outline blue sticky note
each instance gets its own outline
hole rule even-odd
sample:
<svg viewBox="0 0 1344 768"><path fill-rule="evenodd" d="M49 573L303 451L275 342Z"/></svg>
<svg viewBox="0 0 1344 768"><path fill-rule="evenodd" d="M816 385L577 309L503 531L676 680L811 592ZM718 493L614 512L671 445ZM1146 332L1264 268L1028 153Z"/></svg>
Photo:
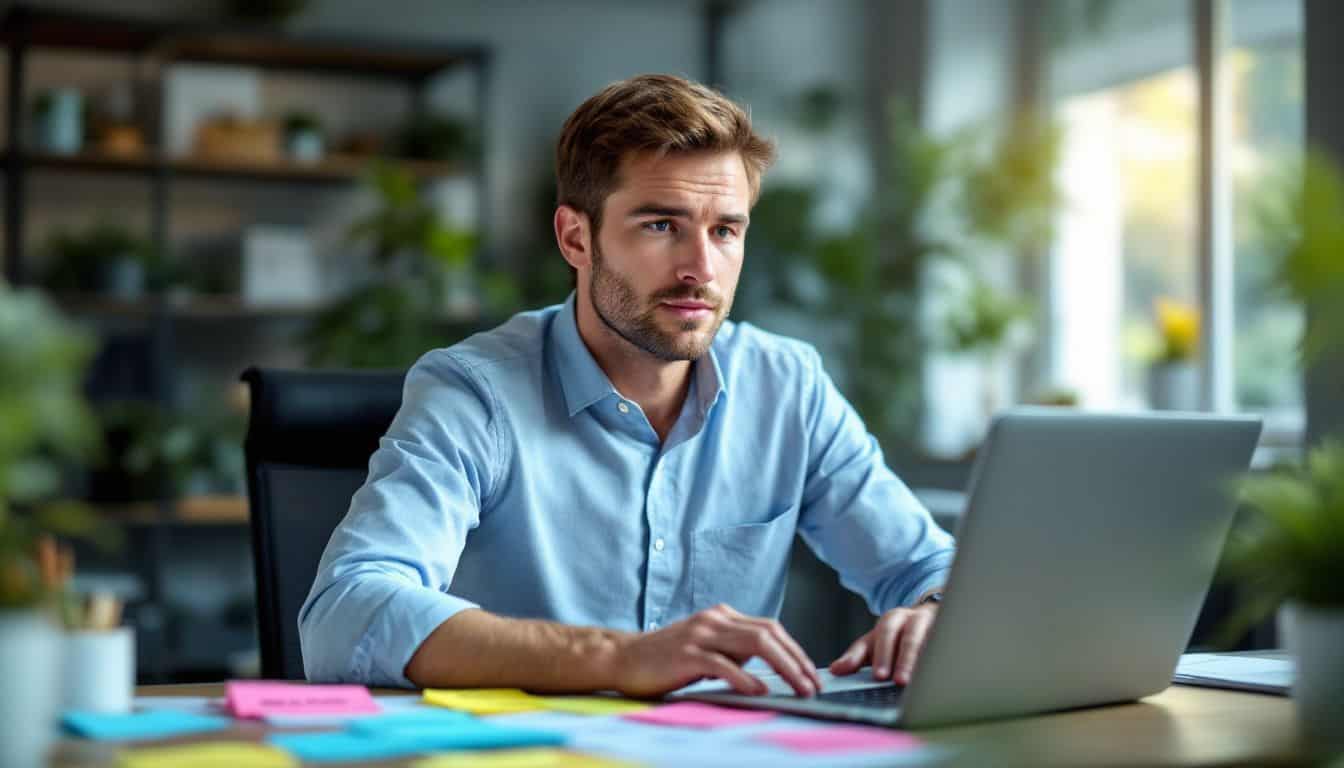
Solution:
<svg viewBox="0 0 1344 768"><path fill-rule="evenodd" d="M451 727L476 721L471 714L435 707L426 707L422 709L412 709L365 717L349 722L348 732L365 735L375 735L394 731L405 728L416 728Z"/></svg>
<svg viewBox="0 0 1344 768"><path fill-rule="evenodd" d="M290 753L302 760L316 762L390 759L415 754L423 750L400 740L362 735L341 731L271 735L266 739L269 743Z"/></svg>
<svg viewBox="0 0 1344 768"><path fill-rule="evenodd" d="M390 731L381 737L420 744L428 751L459 749L487 749L525 747L562 746L568 740L565 735L557 732L501 726L479 721L473 721L449 727L439 726L407 726Z"/></svg>
<svg viewBox="0 0 1344 768"><path fill-rule="evenodd" d="M67 731L86 738L101 740L127 740L165 738L178 735L223 730L232 727L232 720L225 717L195 714L170 710L152 710L148 711L120 714L111 714L82 711L68 711L62 715L62 724Z"/></svg>
<svg viewBox="0 0 1344 768"><path fill-rule="evenodd" d="M435 725L412 725L358 733L353 731L293 734L278 734L268 737L269 742L303 760L316 762L388 759L423 753L454 749L485 749L536 746L559 746L565 743L566 736L554 732L496 726L470 718L453 723L445 721Z"/></svg>

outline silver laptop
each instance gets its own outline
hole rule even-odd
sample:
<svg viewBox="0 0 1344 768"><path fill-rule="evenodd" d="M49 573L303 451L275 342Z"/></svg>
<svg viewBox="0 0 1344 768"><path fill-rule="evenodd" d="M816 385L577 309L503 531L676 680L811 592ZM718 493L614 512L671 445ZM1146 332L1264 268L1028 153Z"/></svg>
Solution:
<svg viewBox="0 0 1344 768"><path fill-rule="evenodd" d="M814 698L797 698L778 676L764 676L772 691L760 697L734 694L720 681L706 681L678 692L676 697L811 716L907 727L924 727L1128 701L1165 690L1193 630L1235 510L1229 480L1247 468L1262 427L1259 419L1185 414L1108 415L1040 408L1010 410L996 417L973 472L968 505L958 531L958 550L938 617L906 688L874 680L867 669L844 679L824 674L824 689Z"/></svg>

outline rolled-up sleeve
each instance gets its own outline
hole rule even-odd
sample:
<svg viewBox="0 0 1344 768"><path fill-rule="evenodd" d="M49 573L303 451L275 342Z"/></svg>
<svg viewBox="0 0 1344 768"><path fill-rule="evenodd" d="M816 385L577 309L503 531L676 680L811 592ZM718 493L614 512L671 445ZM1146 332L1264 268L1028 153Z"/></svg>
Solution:
<svg viewBox="0 0 1344 768"><path fill-rule="evenodd" d="M842 584L864 598L873 614L914 603L923 593L944 584L955 552L953 538L940 528L903 482L885 465L880 447L822 367L820 358L814 351L810 354L803 412L810 440L799 530L806 544L839 574Z"/></svg>
<svg viewBox="0 0 1344 768"><path fill-rule="evenodd" d="M448 593L468 532L477 526L502 467L497 406L487 382L447 350L437 350L422 357L407 374L401 407L370 461L368 479L353 497L349 511L332 536L321 559L315 581L298 617L306 677L313 681L410 686L403 669L427 636L445 620L476 604Z"/></svg>

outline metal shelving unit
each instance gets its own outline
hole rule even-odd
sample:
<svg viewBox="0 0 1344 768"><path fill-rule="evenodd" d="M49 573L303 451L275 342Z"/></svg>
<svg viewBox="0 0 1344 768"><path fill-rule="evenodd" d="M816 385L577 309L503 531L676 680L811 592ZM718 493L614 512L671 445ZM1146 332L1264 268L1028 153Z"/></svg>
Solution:
<svg viewBox="0 0 1344 768"><path fill-rule="evenodd" d="M491 53L481 45L434 46L286 33L263 27L177 24L79 12L46 10L19 5L11 7L0 21L0 42L7 50L8 145L0 151L4 181L3 277L15 286L33 283L34 271L25 250L32 178L38 174L71 174L123 178L149 186L149 238L162 253L170 253L172 191L178 182L224 181L239 190L336 188L357 183L367 170L371 157L333 154L311 163L286 160L263 162L169 156L163 152L164 78L172 64L226 64L252 67L264 73L293 74L374 82L409 92L412 117L428 110L426 91L439 75L467 71L474 79L475 133L483 141L489 134L486 115L490 88ZM238 549L240 558L248 557L246 500L189 498L129 503L106 508L106 516L127 530L127 547L124 553L145 596L135 617L140 631L141 682L173 682L207 658L219 659L237 648L186 648L170 606L174 568L194 547ZM148 149L137 154L109 154L93 150L66 155L37 151L24 145L30 75L42 62L31 55L40 50L127 58L145 83L146 114L141 125ZM130 300L98 295L63 295L54 297L65 312L90 320L106 334L130 335L149 352L148 400L174 406L181 353L205 332L228 346L232 329L258 323L303 323L327 307L326 303L259 307L233 295L147 296ZM489 196L481 150L469 167L422 160L398 160L421 181L466 176L475 183L479 234L484 234ZM237 620L215 632L193 632L192 638L216 637L220 643L238 643ZM251 596L250 584L237 586Z"/></svg>

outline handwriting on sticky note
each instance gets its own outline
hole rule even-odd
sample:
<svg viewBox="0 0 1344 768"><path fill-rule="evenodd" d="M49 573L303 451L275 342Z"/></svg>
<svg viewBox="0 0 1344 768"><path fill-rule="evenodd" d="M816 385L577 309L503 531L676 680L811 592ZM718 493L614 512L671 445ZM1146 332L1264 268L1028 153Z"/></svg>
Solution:
<svg viewBox="0 0 1344 768"><path fill-rule="evenodd" d="M256 743L219 741L174 746L141 748L124 751L118 757L117 768L177 768L181 766L192 766L196 768L295 768L298 764L294 758L281 750Z"/></svg>
<svg viewBox="0 0 1344 768"><path fill-rule="evenodd" d="M924 742L907 733L872 727L844 725L769 732L758 736L760 740L797 752L815 754L866 751L901 751L922 747Z"/></svg>
<svg viewBox="0 0 1344 768"><path fill-rule="evenodd" d="M697 728L715 728L754 724L768 720L776 716L773 712L734 709L696 702L677 702L638 712L622 715L627 719L651 724Z"/></svg>
<svg viewBox="0 0 1344 768"><path fill-rule="evenodd" d="M225 699L227 709L234 715L241 718L256 718L278 714L301 715L364 713L375 713L382 710L364 686L350 685L304 685L266 682L232 681L226 684Z"/></svg>

